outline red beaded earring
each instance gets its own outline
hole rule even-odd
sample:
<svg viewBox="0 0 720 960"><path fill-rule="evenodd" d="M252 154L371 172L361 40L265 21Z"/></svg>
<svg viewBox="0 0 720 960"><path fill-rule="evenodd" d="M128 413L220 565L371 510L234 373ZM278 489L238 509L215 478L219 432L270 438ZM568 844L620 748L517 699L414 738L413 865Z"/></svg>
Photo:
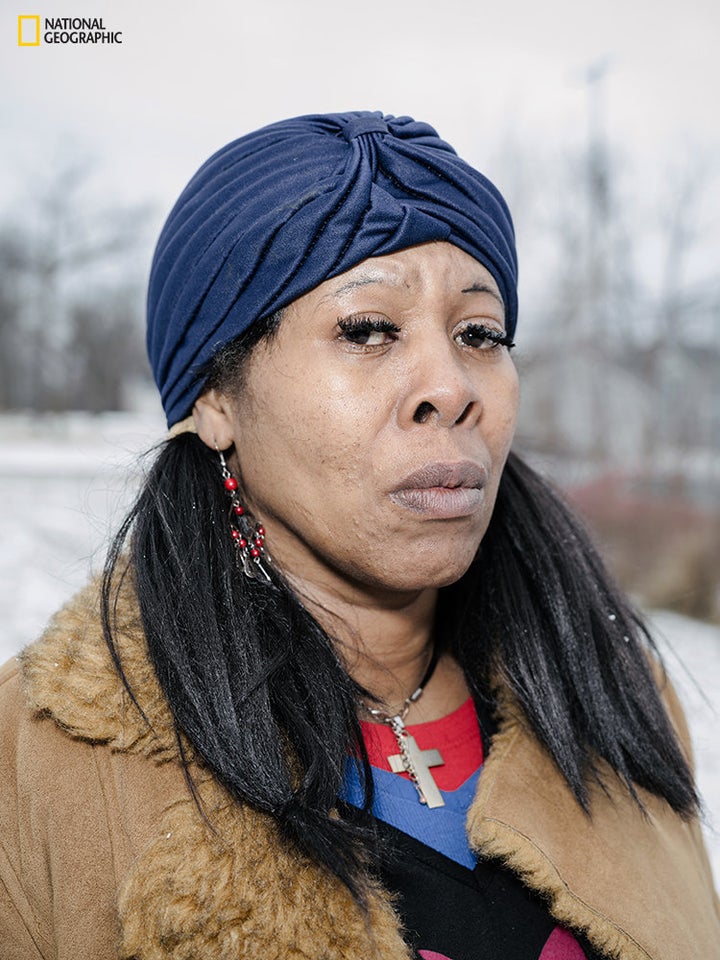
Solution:
<svg viewBox="0 0 720 960"><path fill-rule="evenodd" d="M218 450L224 487L230 499L229 517L231 534L236 548L239 567L248 578L264 577L269 583L271 579L263 564L270 560L264 549L265 531L262 525L252 523L238 497L238 481L232 476L222 452Z"/></svg>

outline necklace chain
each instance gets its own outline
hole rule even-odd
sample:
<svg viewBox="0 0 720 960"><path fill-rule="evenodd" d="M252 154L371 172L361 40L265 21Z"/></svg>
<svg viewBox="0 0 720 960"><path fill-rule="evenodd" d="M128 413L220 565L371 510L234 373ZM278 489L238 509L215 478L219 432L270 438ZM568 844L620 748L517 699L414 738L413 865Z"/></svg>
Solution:
<svg viewBox="0 0 720 960"><path fill-rule="evenodd" d="M435 671L439 657L437 649L434 649L432 656L425 673L417 688L406 698L398 711L393 714L389 714L376 708L371 707L363 702L363 706L368 713L375 719L388 724L392 727L393 721L397 720L404 721L412 704L419 700L432 677Z"/></svg>
<svg viewBox="0 0 720 960"><path fill-rule="evenodd" d="M395 736L398 746L403 769L409 776L418 793L421 803L427 803L426 798L418 777L418 773L413 762L410 752L408 742L409 734L403 722L403 717L399 716L389 718L385 721L391 728Z"/></svg>
<svg viewBox="0 0 720 960"><path fill-rule="evenodd" d="M421 683L403 703L399 711L392 716L376 708L363 704L367 712L376 720L386 724L391 728L399 747L399 756L388 757L392 770L397 773L407 773L416 789L420 802L431 807L444 806L444 801L429 771L429 767L444 763L437 749L421 751L405 726L404 721L412 704L420 699L435 670L438 660L438 654L435 650Z"/></svg>

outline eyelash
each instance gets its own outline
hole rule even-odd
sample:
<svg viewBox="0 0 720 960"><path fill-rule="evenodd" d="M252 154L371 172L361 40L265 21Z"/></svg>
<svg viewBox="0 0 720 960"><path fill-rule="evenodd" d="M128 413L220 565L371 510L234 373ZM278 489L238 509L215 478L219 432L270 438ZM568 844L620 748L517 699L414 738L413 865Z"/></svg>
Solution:
<svg viewBox="0 0 720 960"><path fill-rule="evenodd" d="M511 337L504 333L481 324L469 324L458 336L469 333L476 336L480 336L484 340L490 341L492 345L491 349L501 346L507 347L509 351L516 345Z"/></svg>
<svg viewBox="0 0 720 960"><path fill-rule="evenodd" d="M367 335L373 333L388 333L396 335L400 333L400 329L391 321L385 318L358 315L338 318L338 326L348 342L358 347L367 346L367 344L357 343L350 339L350 335Z"/></svg>
<svg viewBox="0 0 720 960"><path fill-rule="evenodd" d="M372 333L383 333L398 334L401 330L393 322L385 318L361 316L340 317L337 322L340 329L348 342L358 347L369 346L366 344L358 343L349 338L353 335L368 335ZM515 345L514 341L506 334L488 327L482 324L469 324L457 336L469 335L479 337L484 341L490 341L491 345L490 350L502 346L512 349ZM469 347L473 344L464 344Z"/></svg>

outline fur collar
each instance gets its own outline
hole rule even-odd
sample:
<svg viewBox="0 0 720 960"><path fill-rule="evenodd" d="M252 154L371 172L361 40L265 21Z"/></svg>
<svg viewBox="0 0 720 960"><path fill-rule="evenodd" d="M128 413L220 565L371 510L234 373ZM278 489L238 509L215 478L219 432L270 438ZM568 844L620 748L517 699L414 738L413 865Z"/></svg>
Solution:
<svg viewBox="0 0 720 960"><path fill-rule="evenodd" d="M305 858L285 849L272 818L233 802L208 774L195 766L195 777L207 820L202 818L187 791L169 798L159 834L134 863L119 892L118 906L122 936L121 957L139 960L227 960L241 956L266 960L354 960L358 957L409 960L389 895L379 887L372 891L368 922L339 883ZM687 854L688 838L677 833L689 829L650 796L645 817L611 780L593 798L592 821L580 811L556 769L507 700L468 818L469 840L478 852L504 860L534 889L545 895L557 920L583 932L608 957L630 960L674 960L681 956L717 957L713 947L687 952L686 929L702 927L700 943L711 945L715 927L704 918L707 896L686 889L688 875L697 876L697 850ZM27 696L32 707L50 717L72 736L106 744L111 750L143 754L153 764L180 763L171 715L149 661L132 582L128 577L117 603L117 630L123 667L150 726L131 702L107 651L98 617L98 583L92 583L57 614L42 637L20 655ZM654 919L662 909L690 911L678 934L654 928Z"/></svg>

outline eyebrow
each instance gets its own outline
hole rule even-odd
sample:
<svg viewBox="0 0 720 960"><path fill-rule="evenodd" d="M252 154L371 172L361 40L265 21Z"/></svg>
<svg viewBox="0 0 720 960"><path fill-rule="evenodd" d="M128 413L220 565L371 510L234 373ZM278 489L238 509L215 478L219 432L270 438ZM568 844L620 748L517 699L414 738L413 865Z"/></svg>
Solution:
<svg viewBox="0 0 720 960"><path fill-rule="evenodd" d="M324 299L337 296L354 289L377 283L399 286L400 282L381 274L371 273L358 275L330 293ZM462 294L471 293L486 293L491 295L504 309L505 305L500 295L493 287L482 281L478 281L461 290Z"/></svg>
<svg viewBox="0 0 720 960"><path fill-rule="evenodd" d="M398 285L381 274L375 274L369 273L367 274L361 274L352 279L333 291L329 296L336 296L353 289L376 283L388 283L392 285Z"/></svg>
<svg viewBox="0 0 720 960"><path fill-rule="evenodd" d="M461 293L487 293L494 297L504 308L504 303L501 297L495 289L482 281L479 281L474 283L469 287L462 290Z"/></svg>

